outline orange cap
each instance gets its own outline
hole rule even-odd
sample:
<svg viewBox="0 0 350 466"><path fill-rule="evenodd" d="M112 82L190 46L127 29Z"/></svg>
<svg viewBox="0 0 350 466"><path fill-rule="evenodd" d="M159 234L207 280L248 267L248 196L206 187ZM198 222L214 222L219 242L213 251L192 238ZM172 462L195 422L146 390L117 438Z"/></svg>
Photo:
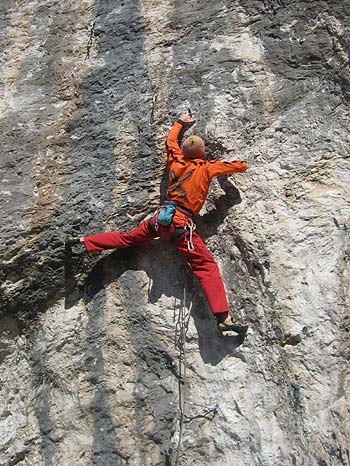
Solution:
<svg viewBox="0 0 350 466"><path fill-rule="evenodd" d="M187 138L186 138L181 147L181 149L183 153L185 158L190 159L200 158L204 158L205 152L205 145L203 139L198 136L194 135L192 135Z"/></svg>

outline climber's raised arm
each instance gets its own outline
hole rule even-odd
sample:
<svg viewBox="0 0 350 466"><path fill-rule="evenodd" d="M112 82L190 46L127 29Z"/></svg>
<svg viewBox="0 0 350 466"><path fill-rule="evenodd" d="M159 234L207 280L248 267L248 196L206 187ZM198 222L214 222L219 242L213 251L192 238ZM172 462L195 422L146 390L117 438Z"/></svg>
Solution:
<svg viewBox="0 0 350 466"><path fill-rule="evenodd" d="M169 160L169 158L176 159L179 161L183 161L183 155L179 144L180 144L179 140L181 135L195 123L195 121L192 117L189 112L184 112L186 113L181 114L178 120L174 124L171 128L166 140L167 156Z"/></svg>

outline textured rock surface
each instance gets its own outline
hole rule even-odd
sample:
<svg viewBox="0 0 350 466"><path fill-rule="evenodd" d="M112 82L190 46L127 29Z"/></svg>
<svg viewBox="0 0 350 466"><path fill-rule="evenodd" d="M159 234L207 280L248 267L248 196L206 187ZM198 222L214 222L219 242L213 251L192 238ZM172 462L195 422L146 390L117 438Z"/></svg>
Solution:
<svg viewBox="0 0 350 466"><path fill-rule="evenodd" d="M0 443L0 465L205 465L270 466L281 465L334 466L350 464L349 283L349 215L350 191L349 148L349 3L345 1L197 1L178 4L168 1L5 1L1 2L0 124L1 128L1 198ZM164 138L174 118L189 105L199 118L195 130L207 139L209 151L219 157L247 159L252 170L231 179L240 191L243 203L233 206L215 182L197 225L219 263L234 311L252 323L250 332L242 347L234 337L219 337L209 310L186 265L167 244L155 242L146 247L86 257L74 250L71 256L63 248L64 235L132 228L158 205L164 192Z"/></svg>

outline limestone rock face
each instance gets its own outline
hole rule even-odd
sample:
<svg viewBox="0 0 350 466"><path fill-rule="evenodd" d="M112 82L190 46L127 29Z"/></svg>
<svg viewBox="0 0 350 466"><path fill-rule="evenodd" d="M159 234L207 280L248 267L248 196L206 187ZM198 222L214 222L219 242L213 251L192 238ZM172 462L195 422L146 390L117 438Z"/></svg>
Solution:
<svg viewBox="0 0 350 466"><path fill-rule="evenodd" d="M350 222L349 111L350 94L349 49L350 6L347 1L236 0L178 2L147 0L124 1L90 0L3 0L0 5L1 66L0 71L1 180L0 403L0 465L5 466L227 465L244 466L337 466L350 464L349 281ZM187 265L170 245L156 240L145 247L87 256L78 248L64 249L64 236L131 229L159 206L166 187L164 141L172 122L189 107L198 119L193 131L206 139L208 155L227 160L247 160L250 171L231 177L224 191L215 180L196 225L219 264L234 314L250 323L250 331L242 346L235 336L219 336L204 298Z"/></svg>

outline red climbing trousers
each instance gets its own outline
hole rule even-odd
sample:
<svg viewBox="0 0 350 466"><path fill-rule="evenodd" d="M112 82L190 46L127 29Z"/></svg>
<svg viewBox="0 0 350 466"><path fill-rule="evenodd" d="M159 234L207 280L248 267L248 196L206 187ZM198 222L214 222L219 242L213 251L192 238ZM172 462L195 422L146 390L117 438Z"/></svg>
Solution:
<svg viewBox="0 0 350 466"><path fill-rule="evenodd" d="M163 227L157 223L157 215L143 222L135 229L127 233L109 232L84 237L85 246L88 252L94 252L118 248L125 248L144 244L158 237L172 242L172 243L188 262L194 274L199 281L208 302L210 308L213 314L223 313L228 311L228 304L224 287L217 264L199 235L188 227L189 218L180 212L176 211L173 221L170 227ZM176 233L184 229L183 233L176 237Z"/></svg>

